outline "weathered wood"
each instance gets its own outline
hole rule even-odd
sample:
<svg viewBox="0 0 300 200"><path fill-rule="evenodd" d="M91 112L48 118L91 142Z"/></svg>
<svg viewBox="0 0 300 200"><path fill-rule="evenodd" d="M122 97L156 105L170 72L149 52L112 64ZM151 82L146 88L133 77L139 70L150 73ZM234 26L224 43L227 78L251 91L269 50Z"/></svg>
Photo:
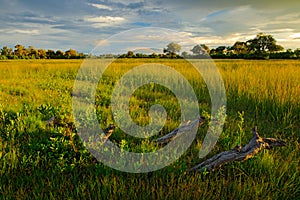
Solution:
<svg viewBox="0 0 300 200"><path fill-rule="evenodd" d="M111 136L115 129L115 126L113 124L109 124L109 126L104 130L105 138L107 139Z"/></svg>
<svg viewBox="0 0 300 200"><path fill-rule="evenodd" d="M181 134L187 131L192 130L196 127L195 126L199 127L200 126L207 120L204 119L206 118L202 116L197 119L191 122L189 121L178 128L174 130L168 134L160 138L153 140L153 142L156 142L158 144L165 144L169 142Z"/></svg>
<svg viewBox="0 0 300 200"><path fill-rule="evenodd" d="M209 171L213 171L219 168L220 166L225 164L229 162L238 161L243 161L253 157L259 152L264 149L270 149L275 146L286 146L285 142L281 140L272 138L264 138L260 137L257 131L257 127L252 128L252 134L253 136L249 143L244 147L238 146L234 147L232 150L228 151L222 152L203 162L190 169L190 171L202 171L206 170Z"/></svg>
<svg viewBox="0 0 300 200"><path fill-rule="evenodd" d="M285 142L281 140L273 138L264 138L260 137L257 131L257 127L252 128L252 138L247 145L243 147L238 145L231 150L220 153L212 157L190 169L189 171L202 171L206 170L209 171L213 171L217 169L221 166L227 163L237 161L243 161L253 157L259 152L264 149L271 149L276 146L286 146ZM190 121L184 124L163 137L153 140L155 142L159 144L165 144L169 142L182 134L202 125L206 122L206 118L201 116L197 119L191 122ZM99 136L101 143L105 143L114 131L115 127L112 123L104 131L104 135ZM54 116L45 122L47 126L56 125L58 124L57 120ZM98 140L99 138L95 139Z"/></svg>

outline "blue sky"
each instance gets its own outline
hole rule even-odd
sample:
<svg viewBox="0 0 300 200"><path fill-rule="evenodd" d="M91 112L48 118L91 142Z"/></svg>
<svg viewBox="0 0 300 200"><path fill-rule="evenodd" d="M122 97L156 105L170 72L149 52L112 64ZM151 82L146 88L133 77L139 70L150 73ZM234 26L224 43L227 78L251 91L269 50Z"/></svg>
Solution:
<svg viewBox="0 0 300 200"><path fill-rule="evenodd" d="M178 0L117 0L113 1L107 0L53 0L49 1L31 0L0 0L0 46L13 46L19 43L25 46L33 45L38 48L66 50L72 48L82 52L88 53L95 47L97 43L122 32L136 28L151 27L159 27L173 30L192 39L197 44L206 44L211 47L222 45L231 45L236 41L244 41L254 37L258 32L264 32L273 35L281 45L287 48L300 48L300 4L299 0L282 1L260 0L191 0L182 1ZM153 48L159 48L166 45L168 41L157 40L156 45L152 40ZM143 31L139 28L139 32L135 34L135 39L138 35L143 36ZM137 47L140 40L136 39Z"/></svg>

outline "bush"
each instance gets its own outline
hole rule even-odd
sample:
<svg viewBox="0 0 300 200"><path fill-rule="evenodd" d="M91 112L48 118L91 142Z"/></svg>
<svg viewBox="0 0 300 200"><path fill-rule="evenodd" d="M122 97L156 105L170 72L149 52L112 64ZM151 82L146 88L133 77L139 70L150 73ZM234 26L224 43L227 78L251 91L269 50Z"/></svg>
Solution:
<svg viewBox="0 0 300 200"><path fill-rule="evenodd" d="M8 58L4 55L0 55L0 60L7 60Z"/></svg>
<svg viewBox="0 0 300 200"><path fill-rule="evenodd" d="M20 59L19 58L19 57L15 55L14 55L10 58L14 60Z"/></svg>

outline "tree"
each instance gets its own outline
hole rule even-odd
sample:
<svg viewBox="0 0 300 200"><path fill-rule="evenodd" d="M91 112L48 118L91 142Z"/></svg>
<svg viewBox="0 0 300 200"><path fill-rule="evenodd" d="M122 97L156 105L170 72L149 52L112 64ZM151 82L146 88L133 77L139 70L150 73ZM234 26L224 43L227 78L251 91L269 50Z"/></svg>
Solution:
<svg viewBox="0 0 300 200"><path fill-rule="evenodd" d="M226 46L220 46L216 48L215 51L216 54L225 54L225 52L227 48Z"/></svg>
<svg viewBox="0 0 300 200"><path fill-rule="evenodd" d="M294 50L295 55L296 53L297 58L300 58L300 48L298 48Z"/></svg>
<svg viewBox="0 0 300 200"><path fill-rule="evenodd" d="M248 49L247 44L248 43L244 42L237 41L231 48L232 51L233 49L233 53L238 55L242 54L246 54L248 53Z"/></svg>
<svg viewBox="0 0 300 200"><path fill-rule="evenodd" d="M134 56L134 52L132 51L128 51L127 56L129 58L135 57Z"/></svg>
<svg viewBox="0 0 300 200"><path fill-rule="evenodd" d="M193 52L193 54L198 55L207 55L211 52L210 51L209 47L204 44L199 44L201 45L197 45L193 47L194 48L190 50Z"/></svg>
<svg viewBox="0 0 300 200"><path fill-rule="evenodd" d="M39 49L38 52L38 57L42 59L46 59L47 57L47 53L45 49Z"/></svg>
<svg viewBox="0 0 300 200"><path fill-rule="evenodd" d="M0 48L0 53L1 59L34 59L38 58L45 59L50 58L48 59L62 58L60 59L67 58L84 58L87 56L83 53L79 53L75 50L71 49L67 51L66 50L66 55L63 51L59 50L55 51L49 49L47 52L45 49L37 49L33 46L28 46L30 47L26 48L22 45L18 44L14 46L14 50L13 48L9 48L5 45L1 50Z"/></svg>
<svg viewBox="0 0 300 200"><path fill-rule="evenodd" d="M180 45L176 43L172 42L168 44L166 49L164 49L165 54L166 52L169 53L174 54L179 53L181 49L181 45Z"/></svg>
<svg viewBox="0 0 300 200"><path fill-rule="evenodd" d="M1 53L0 54L6 56L6 57L10 57L12 55L13 49L11 48L7 48L9 47L5 46L1 49Z"/></svg>
<svg viewBox="0 0 300 200"><path fill-rule="evenodd" d="M158 56L154 51L151 55L148 56L151 58L159 58L159 54Z"/></svg>
<svg viewBox="0 0 300 200"><path fill-rule="evenodd" d="M228 58L232 56L229 53L228 55L228 51L229 47L224 46L220 46L218 47L210 50L210 56L213 58L225 58L229 57Z"/></svg>
<svg viewBox="0 0 300 200"><path fill-rule="evenodd" d="M280 45L277 45L277 44L273 46L269 49L270 51L271 52L280 52L284 51L284 47Z"/></svg>
<svg viewBox="0 0 300 200"><path fill-rule="evenodd" d="M28 55L32 58L38 58L39 57L38 54L38 50L33 47L35 46L29 46L27 50L26 48L27 55Z"/></svg>
<svg viewBox="0 0 300 200"><path fill-rule="evenodd" d="M78 54L78 57L81 58L85 58L87 56L83 55L85 54L81 52L81 53Z"/></svg>
<svg viewBox="0 0 300 200"><path fill-rule="evenodd" d="M65 53L65 56L68 58L77 58L77 51L72 49L69 50L68 49Z"/></svg>
<svg viewBox="0 0 300 200"><path fill-rule="evenodd" d="M58 59L64 58L64 52L60 50L57 50L55 54L56 54L56 58L60 58Z"/></svg>
<svg viewBox="0 0 300 200"><path fill-rule="evenodd" d="M14 55L15 53L16 56L20 56L19 57L24 55L24 50L25 50L23 46L19 44L18 43L15 47Z"/></svg>
<svg viewBox="0 0 300 200"><path fill-rule="evenodd" d="M183 52L182 52L181 56L184 58L188 58L189 57L189 53L185 51Z"/></svg>
<svg viewBox="0 0 300 200"><path fill-rule="evenodd" d="M250 53L263 54L276 52L284 50L283 49L283 47L275 43L277 42L272 35L268 35L263 33L259 33L255 38L247 41L246 43L250 52Z"/></svg>
<svg viewBox="0 0 300 200"><path fill-rule="evenodd" d="M56 58L56 55L54 50L49 50L51 49L47 50L47 52L46 53L48 58L52 59Z"/></svg>

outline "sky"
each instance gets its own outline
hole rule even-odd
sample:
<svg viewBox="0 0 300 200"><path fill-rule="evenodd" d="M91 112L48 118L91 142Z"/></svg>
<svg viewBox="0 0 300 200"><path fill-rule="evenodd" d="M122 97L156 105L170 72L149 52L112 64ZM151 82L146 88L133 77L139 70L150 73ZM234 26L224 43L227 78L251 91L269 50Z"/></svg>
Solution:
<svg viewBox="0 0 300 200"><path fill-rule="evenodd" d="M300 48L300 0L288 0L284 1L268 0L157 0L55 0L48 1L33 0L0 0L0 48L4 46L14 47L17 43L27 47L31 45L37 48L66 50L72 48L80 52L89 53L98 45L109 46L109 51L114 51L113 45L119 44L105 41L109 40L117 40L122 41L124 51L129 49L123 44L130 43L137 48L144 48L146 39L151 41L152 49L159 49L163 47L177 35L188 37L196 44L205 44L212 48L223 45L230 46L236 41L244 41L254 38L258 33L262 32L273 35L279 44L288 49ZM167 30L171 30L171 37L164 40L156 39L159 31L158 27ZM151 31L153 26L156 31ZM183 38L179 43L184 43Z"/></svg>

